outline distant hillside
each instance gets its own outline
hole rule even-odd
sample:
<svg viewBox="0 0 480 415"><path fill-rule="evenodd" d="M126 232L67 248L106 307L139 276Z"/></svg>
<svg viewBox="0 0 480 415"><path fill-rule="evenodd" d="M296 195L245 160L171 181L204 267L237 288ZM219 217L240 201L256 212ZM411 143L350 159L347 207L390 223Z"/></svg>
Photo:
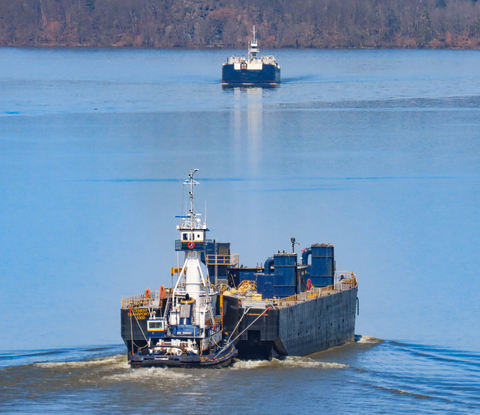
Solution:
<svg viewBox="0 0 480 415"><path fill-rule="evenodd" d="M203 48L212 47L244 48L253 24L255 24L262 48L296 47L301 48L463 48L480 49L480 4L473 0L1 0L0 5L0 46L113 46L166 48L175 47Z"/></svg>

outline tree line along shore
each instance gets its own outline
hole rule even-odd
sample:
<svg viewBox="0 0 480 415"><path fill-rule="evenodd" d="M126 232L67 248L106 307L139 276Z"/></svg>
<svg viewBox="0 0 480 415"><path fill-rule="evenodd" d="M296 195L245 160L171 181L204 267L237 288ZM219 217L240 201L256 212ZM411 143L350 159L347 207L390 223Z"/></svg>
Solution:
<svg viewBox="0 0 480 415"><path fill-rule="evenodd" d="M475 0L6 0L0 2L0 46L23 46L34 47L57 46L175 48L244 48L255 24L262 48L441 48L480 49L480 4Z"/></svg>

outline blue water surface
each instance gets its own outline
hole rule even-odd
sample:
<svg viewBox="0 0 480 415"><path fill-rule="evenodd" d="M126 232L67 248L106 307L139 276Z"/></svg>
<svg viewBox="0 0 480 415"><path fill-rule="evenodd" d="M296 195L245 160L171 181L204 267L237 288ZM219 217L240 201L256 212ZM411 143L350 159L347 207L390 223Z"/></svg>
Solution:
<svg viewBox="0 0 480 415"><path fill-rule="evenodd" d="M171 284L170 267L177 266L175 216L183 213L188 196L182 184L191 168L197 168L196 208L206 215L211 239L231 242L243 265L258 265L278 250L290 250L290 237L294 236L303 248L317 242L335 243L337 269L355 271L359 282L360 313L355 332L387 341L368 350L381 350L388 345L390 353L364 354L371 372L366 384L400 391L395 401L405 403L404 414L413 409L411 402L422 402L419 411L473 412L479 408L470 395L478 392L473 383L442 384L443 349L460 361L448 367L448 375L458 379L473 358L472 369L478 373L480 294L478 245L480 241L480 132L480 55L478 51L365 50L355 51L278 50L261 52L275 55L282 68L282 84L274 89L221 89L220 80L221 62L234 51L51 49L0 48L0 289L2 350L8 353L27 350L91 349L91 345L119 343L119 299ZM454 388L458 396L448 397L449 406L437 406L421 396L437 396ZM382 401L375 392L369 404L379 403L378 413L391 413L390 391ZM7 411L42 412L41 408L11 401ZM342 388L350 383L350 375L327 380ZM356 407L323 405L333 411L355 413ZM79 408L58 400L58 411ZM298 384L308 389L302 369L298 369ZM440 354L439 359L422 356L426 348ZM409 371L400 383L384 380L401 376L408 366ZM17 367L35 363L24 356L21 364L2 364ZM293 384L279 382L277 390L290 390ZM268 387L277 378L266 377ZM269 406L257 412L271 413Z"/></svg>

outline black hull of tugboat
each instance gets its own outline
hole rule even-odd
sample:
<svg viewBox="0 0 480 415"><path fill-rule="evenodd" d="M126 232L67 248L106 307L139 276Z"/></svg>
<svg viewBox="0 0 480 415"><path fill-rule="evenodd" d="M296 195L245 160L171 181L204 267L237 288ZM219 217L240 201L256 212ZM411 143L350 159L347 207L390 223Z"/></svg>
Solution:
<svg viewBox="0 0 480 415"><path fill-rule="evenodd" d="M357 287L280 309L270 309L242 334L235 343L238 350L238 359L268 359L284 356L303 356L311 354L354 341L355 319L357 304ZM227 308L225 320L225 332L229 333L234 329L244 312L243 308L239 307L238 300L234 297L225 296L224 300ZM259 315L263 310L251 309L243 319L233 337L247 328Z"/></svg>
<svg viewBox="0 0 480 415"><path fill-rule="evenodd" d="M240 69L236 70L233 64L224 64L222 68L222 86L249 86L253 85L260 86L274 86L280 83L280 70L277 66L269 64L264 64L262 70Z"/></svg>
<svg viewBox="0 0 480 415"><path fill-rule="evenodd" d="M237 349L231 344L227 349L219 353L201 356L188 356L184 355L180 356L169 356L142 354L136 354L132 356L129 362L132 368L151 367L187 368L219 368L229 366L237 354Z"/></svg>

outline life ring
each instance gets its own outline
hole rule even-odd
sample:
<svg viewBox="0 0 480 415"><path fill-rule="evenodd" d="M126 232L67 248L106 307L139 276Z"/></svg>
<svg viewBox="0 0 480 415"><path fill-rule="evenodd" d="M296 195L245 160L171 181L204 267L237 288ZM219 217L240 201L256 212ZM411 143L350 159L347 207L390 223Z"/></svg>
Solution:
<svg viewBox="0 0 480 415"><path fill-rule="evenodd" d="M148 299L151 298L151 292L149 288L148 287L145 291L145 293L144 298Z"/></svg>
<svg viewBox="0 0 480 415"><path fill-rule="evenodd" d="M307 279L307 282L306 287L307 291L310 291L312 288L312 283L311 279Z"/></svg>
<svg viewBox="0 0 480 415"><path fill-rule="evenodd" d="M195 243L193 242L189 242L188 244L188 248L191 249L193 249L195 247Z"/></svg>

